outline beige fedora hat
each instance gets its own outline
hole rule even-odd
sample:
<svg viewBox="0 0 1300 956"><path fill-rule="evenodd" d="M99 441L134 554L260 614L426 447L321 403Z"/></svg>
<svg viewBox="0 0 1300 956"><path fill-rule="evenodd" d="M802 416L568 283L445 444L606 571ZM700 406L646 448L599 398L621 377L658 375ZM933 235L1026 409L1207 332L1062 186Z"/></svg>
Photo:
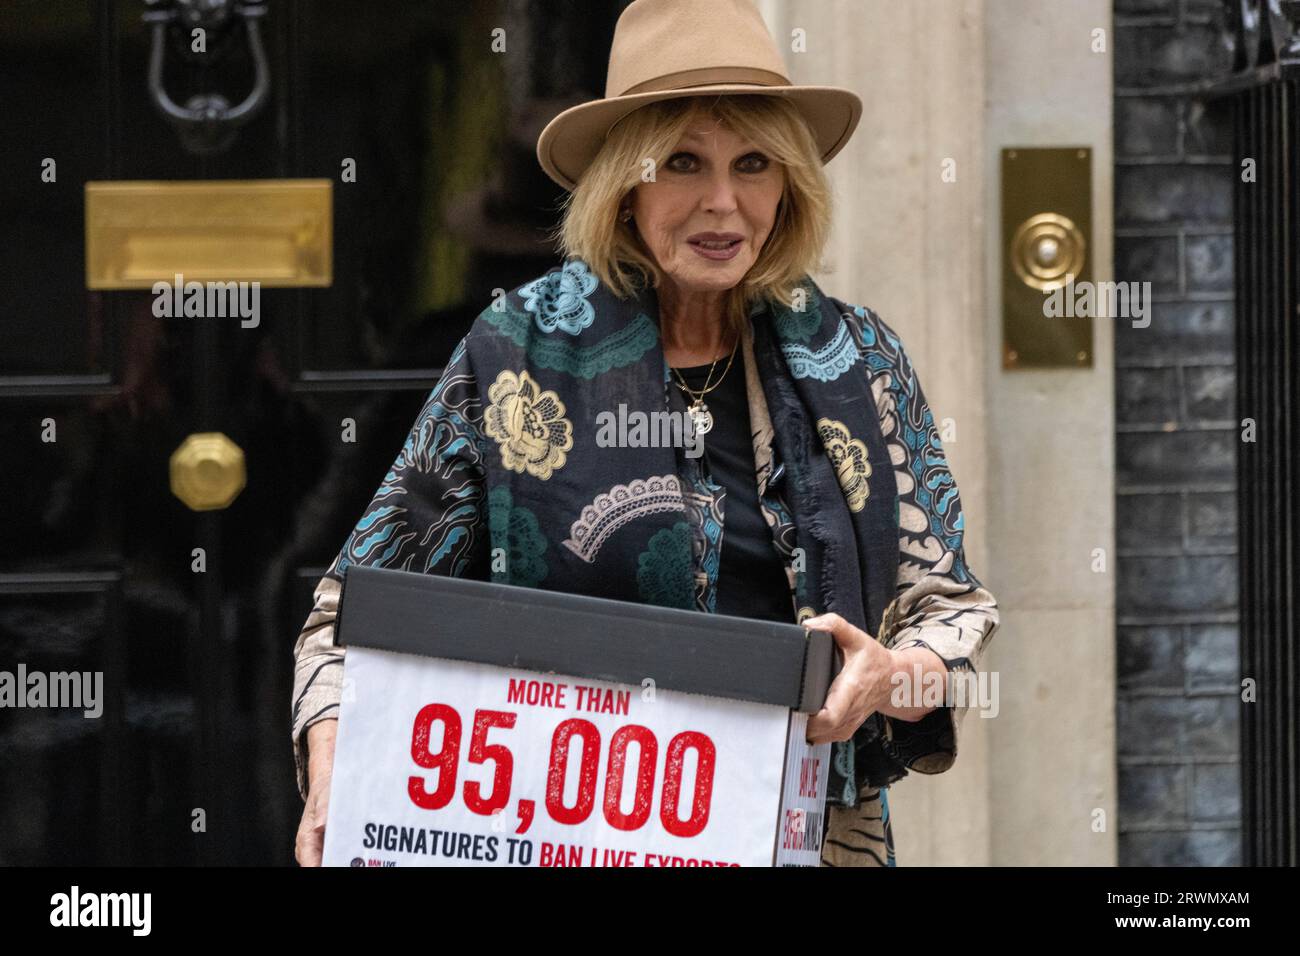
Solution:
<svg viewBox="0 0 1300 956"><path fill-rule="evenodd" d="M753 0L635 0L620 15L611 46L605 96L563 111L547 124L537 140L537 158L549 177L571 191L600 149L610 129L623 117L644 105L663 100L709 94L763 94L784 96L802 112L820 148L823 164L842 149L859 123L863 106L858 94L840 87L793 85L787 75L782 57Z"/></svg>

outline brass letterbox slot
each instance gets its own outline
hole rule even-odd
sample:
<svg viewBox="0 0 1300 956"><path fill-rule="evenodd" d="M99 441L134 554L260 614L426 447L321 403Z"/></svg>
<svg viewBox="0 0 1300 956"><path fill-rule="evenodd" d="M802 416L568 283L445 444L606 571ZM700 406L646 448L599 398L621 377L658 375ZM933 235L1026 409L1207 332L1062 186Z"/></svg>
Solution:
<svg viewBox="0 0 1300 956"><path fill-rule="evenodd" d="M86 283L89 289L149 289L158 281L173 282L178 274L188 281L257 281L266 287L328 287L332 281L332 182L325 180L171 181L90 182L85 185Z"/></svg>

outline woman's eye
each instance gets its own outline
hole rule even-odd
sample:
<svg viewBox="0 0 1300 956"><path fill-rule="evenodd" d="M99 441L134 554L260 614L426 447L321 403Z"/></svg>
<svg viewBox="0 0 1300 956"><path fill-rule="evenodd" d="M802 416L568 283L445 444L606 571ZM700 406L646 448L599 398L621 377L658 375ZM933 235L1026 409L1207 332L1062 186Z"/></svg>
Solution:
<svg viewBox="0 0 1300 956"><path fill-rule="evenodd" d="M770 160L762 154L755 152L742 157L736 161L736 168L743 173L759 173L765 171L770 164ZM698 157L688 152L679 152L669 157L666 164L669 169L678 172L694 172L699 166Z"/></svg>

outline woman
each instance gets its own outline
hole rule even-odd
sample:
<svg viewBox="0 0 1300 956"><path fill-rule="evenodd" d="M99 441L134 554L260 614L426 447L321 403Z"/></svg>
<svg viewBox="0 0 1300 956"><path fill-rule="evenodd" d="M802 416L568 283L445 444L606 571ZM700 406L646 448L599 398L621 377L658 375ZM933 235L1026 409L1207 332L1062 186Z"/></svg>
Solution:
<svg viewBox="0 0 1300 956"><path fill-rule="evenodd" d="M920 386L897 336L874 312L827 297L811 278L829 230L830 194L822 165L846 143L860 117L861 103L850 90L792 86L752 0L635 0L615 29L606 98L561 112L538 138L539 161L570 193L559 232L564 264L494 300L455 349L386 479L316 590L316 606L297 641L293 733L300 791L307 802L295 852L303 865L319 864L344 653L331 645L342 574L351 563L452 575L742 616L791 621L831 632L845 662L822 711L808 720L810 742L835 742L822 858L825 865L895 865L886 788L910 770L937 774L952 765L963 707L892 696L894 678L949 683L950 670L974 670L997 622L996 603L964 563L960 501ZM684 426L677 441L609 428L610 421L667 410Z"/></svg>

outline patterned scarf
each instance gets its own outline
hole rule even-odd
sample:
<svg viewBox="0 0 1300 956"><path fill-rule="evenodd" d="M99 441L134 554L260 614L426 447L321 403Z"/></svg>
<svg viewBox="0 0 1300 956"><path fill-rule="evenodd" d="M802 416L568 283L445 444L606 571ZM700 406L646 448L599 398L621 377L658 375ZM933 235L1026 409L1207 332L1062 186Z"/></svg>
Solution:
<svg viewBox="0 0 1300 956"><path fill-rule="evenodd" d="M575 258L507 294L483 312L462 344L482 397L492 581L697 610L701 567L716 576L723 527L722 496L711 492L698 460L686 454L689 438L670 430L684 419L684 401L672 383L659 336L657 297L652 289L621 300ZM788 508L799 549L792 620L832 611L875 636L894 594L898 570L898 501L893 469L857 344L839 311L808 276L804 278L798 310L767 302L750 310L750 340L775 434L774 450L786 470L778 507ZM828 803L856 806L860 787L888 785L907 771L886 749L883 718L874 713L849 742L835 747Z"/></svg>

